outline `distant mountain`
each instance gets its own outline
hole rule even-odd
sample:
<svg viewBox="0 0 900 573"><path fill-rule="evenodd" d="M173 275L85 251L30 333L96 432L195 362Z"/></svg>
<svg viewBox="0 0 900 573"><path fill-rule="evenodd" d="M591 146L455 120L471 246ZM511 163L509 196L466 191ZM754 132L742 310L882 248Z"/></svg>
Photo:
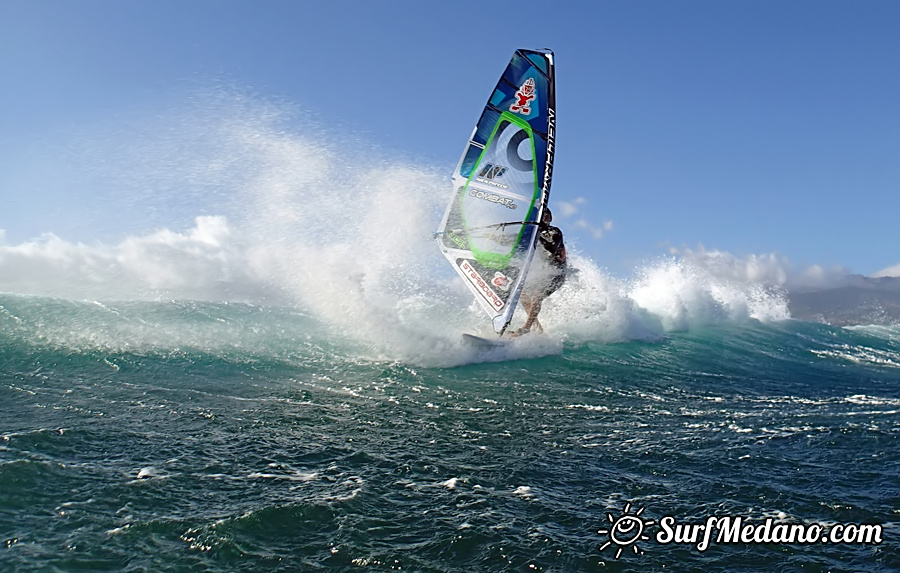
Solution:
<svg viewBox="0 0 900 573"><path fill-rule="evenodd" d="M869 324L886 325L900 325L900 278L886 277L875 278L858 275L849 275L840 285L833 288L816 290L796 290L788 293L789 310L794 318L839 326Z"/></svg>

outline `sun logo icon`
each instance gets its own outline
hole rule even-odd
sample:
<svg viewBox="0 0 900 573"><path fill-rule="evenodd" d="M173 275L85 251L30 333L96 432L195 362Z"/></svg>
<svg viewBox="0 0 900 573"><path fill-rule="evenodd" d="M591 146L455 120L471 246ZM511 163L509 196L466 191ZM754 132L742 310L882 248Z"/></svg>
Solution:
<svg viewBox="0 0 900 573"><path fill-rule="evenodd" d="M636 555L642 555L643 551L637 545L637 541L646 541L650 538L644 534L645 529L653 525L654 520L644 520L640 517L645 508L641 508L634 514L629 514L632 504L628 502L619 518L614 516L610 513L606 515L611 525L609 529L601 529L596 532L600 535L608 535L608 539L598 548L601 552L611 546L616 546L615 560L619 558L625 549L630 546Z"/></svg>

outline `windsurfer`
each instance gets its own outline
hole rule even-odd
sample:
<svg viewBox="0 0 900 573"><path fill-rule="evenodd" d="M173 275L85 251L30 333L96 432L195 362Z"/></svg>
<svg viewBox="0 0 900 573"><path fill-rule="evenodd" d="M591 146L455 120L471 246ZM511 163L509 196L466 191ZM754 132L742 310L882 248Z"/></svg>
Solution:
<svg viewBox="0 0 900 573"><path fill-rule="evenodd" d="M541 221L538 226L538 242L542 248L536 250L533 263L528 275L520 300L527 313L527 318L523 327L512 333L512 337L524 334L536 327L538 332L542 332L543 328L538 319L544 299L560 288L565 281L567 270L567 258L562 231L557 227L551 226L552 216L550 209L546 207Z"/></svg>

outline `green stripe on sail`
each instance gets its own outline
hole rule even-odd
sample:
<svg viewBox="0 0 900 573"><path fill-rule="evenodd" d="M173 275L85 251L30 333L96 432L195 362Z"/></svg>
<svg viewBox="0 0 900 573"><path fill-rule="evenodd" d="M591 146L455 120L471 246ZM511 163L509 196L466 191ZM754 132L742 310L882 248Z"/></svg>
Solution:
<svg viewBox="0 0 900 573"><path fill-rule="evenodd" d="M537 163L534 146L534 134L532 128L526 121L507 111L503 111L495 125L470 175L460 193L459 199L460 203L460 213L464 229L465 229L469 247L476 261L487 268L502 270L506 268L513 256L525 229L525 224L521 226L514 242L508 253L496 253L479 249L473 245L466 220L464 206L462 202L472 180L479 172L485 154L490 147L502 122L505 120L525 131L531 146L532 166L532 172L534 184L534 188L531 201L526 212L526 218L533 208L536 199L539 195L539 179L536 172Z"/></svg>

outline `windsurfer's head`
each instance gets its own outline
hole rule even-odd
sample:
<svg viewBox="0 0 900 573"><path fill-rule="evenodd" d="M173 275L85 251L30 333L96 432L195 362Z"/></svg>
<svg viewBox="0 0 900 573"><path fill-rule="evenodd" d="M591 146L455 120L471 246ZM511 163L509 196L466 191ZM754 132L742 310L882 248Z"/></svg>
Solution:
<svg viewBox="0 0 900 573"><path fill-rule="evenodd" d="M542 219L542 222L548 224L553 221L552 220L552 214L549 208L545 208Z"/></svg>

